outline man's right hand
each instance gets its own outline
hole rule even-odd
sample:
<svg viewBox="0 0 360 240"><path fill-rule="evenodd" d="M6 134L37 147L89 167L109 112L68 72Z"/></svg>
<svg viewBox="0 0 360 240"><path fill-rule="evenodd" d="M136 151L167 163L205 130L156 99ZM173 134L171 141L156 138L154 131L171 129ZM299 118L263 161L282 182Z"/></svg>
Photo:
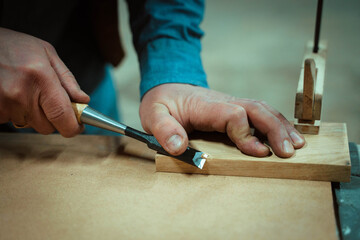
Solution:
<svg viewBox="0 0 360 240"><path fill-rule="evenodd" d="M29 125L38 132L44 134L50 134L56 129L59 133L65 137L71 137L81 132L83 127L79 125L71 106L71 101L85 103L89 103L89 96L82 91L76 81L73 75L58 56L53 46L47 42L29 35L2 28L0 28L0 123L5 123L11 121L17 125Z"/></svg>

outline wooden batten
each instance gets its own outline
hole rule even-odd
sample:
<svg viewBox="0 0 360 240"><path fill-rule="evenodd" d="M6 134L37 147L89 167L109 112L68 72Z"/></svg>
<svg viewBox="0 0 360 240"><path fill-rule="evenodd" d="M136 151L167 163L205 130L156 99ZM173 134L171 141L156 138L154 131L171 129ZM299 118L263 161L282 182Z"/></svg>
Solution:
<svg viewBox="0 0 360 240"><path fill-rule="evenodd" d="M280 158L272 154L271 156L262 158L253 157L243 154L234 146L230 144L226 144L225 134L223 139L211 139L214 141L196 140L191 140L190 143L192 147L209 154L211 158L207 160L202 170L173 158L159 154L156 155L156 170L162 172L192 173L222 175L271 178L294 179L322 181L345 182L350 181L350 173L351 167L346 128L346 124L336 123L322 123L319 135L304 134L307 144L302 148L297 150L294 156L290 158Z"/></svg>

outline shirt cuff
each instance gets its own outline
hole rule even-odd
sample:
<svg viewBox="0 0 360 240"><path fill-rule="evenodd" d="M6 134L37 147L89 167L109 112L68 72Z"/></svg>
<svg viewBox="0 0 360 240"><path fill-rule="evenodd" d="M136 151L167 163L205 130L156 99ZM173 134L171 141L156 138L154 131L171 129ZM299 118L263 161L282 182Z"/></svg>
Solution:
<svg viewBox="0 0 360 240"><path fill-rule="evenodd" d="M156 39L147 44L141 52L139 57L141 77L140 92L141 99L147 91L159 85L167 83L178 83L189 84L209 88L206 79L206 75L203 68L200 55L200 46L195 46L187 42L169 38L159 38L161 39Z"/></svg>

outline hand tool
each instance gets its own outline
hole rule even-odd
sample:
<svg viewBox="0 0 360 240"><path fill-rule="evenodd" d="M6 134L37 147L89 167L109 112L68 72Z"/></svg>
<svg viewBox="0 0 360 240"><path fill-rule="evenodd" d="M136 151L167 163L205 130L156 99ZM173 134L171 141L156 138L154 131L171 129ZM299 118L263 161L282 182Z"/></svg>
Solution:
<svg viewBox="0 0 360 240"><path fill-rule="evenodd" d="M174 156L168 153L159 143L154 136L145 133L137 130L118 122L113 120L99 112L93 109L86 104L72 103L73 108L76 116L79 123L83 123L115 132L131 137L142 142L146 143L149 148L154 150L160 153L180 160L184 162L195 166L202 169L208 157L206 153L201 152L188 146L185 152L178 156Z"/></svg>

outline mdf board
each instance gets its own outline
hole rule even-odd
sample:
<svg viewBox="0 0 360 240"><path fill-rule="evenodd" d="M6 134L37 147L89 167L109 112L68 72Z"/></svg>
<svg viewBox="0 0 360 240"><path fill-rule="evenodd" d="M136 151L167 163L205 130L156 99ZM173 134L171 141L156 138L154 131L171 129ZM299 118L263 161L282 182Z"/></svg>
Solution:
<svg viewBox="0 0 360 240"><path fill-rule="evenodd" d="M330 182L322 182L221 176L160 173L155 172L154 153L143 144L123 138L98 136L80 136L70 139L65 139L58 135L43 136L31 134L0 134L0 239L337 239Z"/></svg>
<svg viewBox="0 0 360 240"><path fill-rule="evenodd" d="M261 158L252 157L241 153L225 136L212 138L210 134L207 140L200 139L190 140L190 145L195 148L210 155L210 157L205 164L202 170L195 167L170 157L159 154L156 155L156 170L161 172L193 173L238 176L292 179L314 180L323 181L346 182L350 181L350 174L351 166L346 128L346 125L342 123L322 123L319 135L304 135L306 142L306 146L301 149L296 150L295 155L290 158L280 158L273 154L267 157Z"/></svg>

